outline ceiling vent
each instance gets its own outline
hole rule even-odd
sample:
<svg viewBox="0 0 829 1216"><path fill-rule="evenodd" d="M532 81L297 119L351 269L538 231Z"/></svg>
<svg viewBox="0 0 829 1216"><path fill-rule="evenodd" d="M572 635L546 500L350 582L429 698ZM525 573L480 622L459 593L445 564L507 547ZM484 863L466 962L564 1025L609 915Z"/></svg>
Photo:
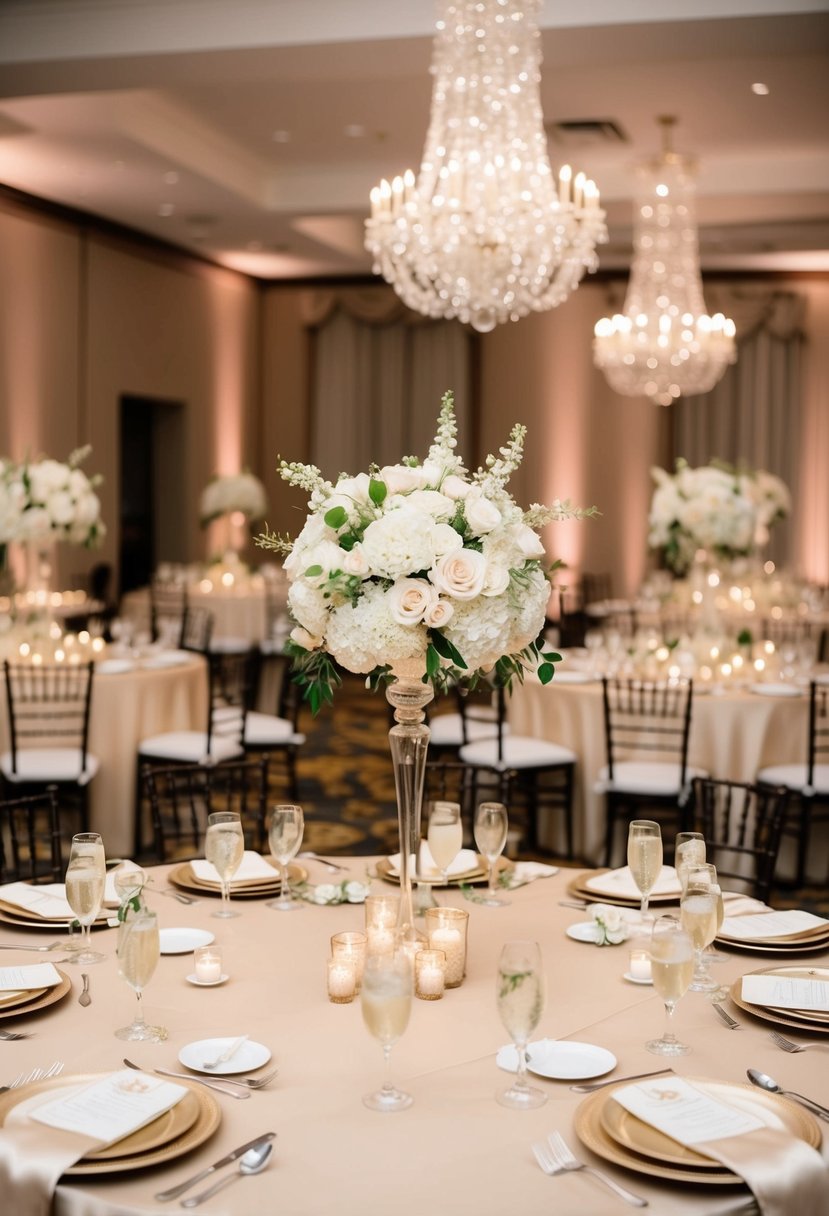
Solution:
<svg viewBox="0 0 829 1216"><path fill-rule="evenodd" d="M566 147L593 147L603 145L628 143L627 136L616 122L608 119L604 120L576 119L572 120L551 121L545 124L545 129L549 138L558 145Z"/></svg>

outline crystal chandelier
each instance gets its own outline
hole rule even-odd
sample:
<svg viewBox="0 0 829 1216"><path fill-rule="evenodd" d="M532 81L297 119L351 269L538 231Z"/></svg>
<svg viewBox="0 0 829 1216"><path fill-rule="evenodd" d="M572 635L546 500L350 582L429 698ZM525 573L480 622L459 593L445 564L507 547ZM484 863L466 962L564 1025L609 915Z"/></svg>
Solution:
<svg viewBox="0 0 829 1216"><path fill-rule="evenodd" d="M486 333L500 323L557 306L598 263L594 245L608 239L596 185L564 165L556 182L549 162L540 99L540 37L536 22L541 0L441 0L431 70L434 77L430 123L419 175L408 172L371 190L371 217L366 222L366 246L374 258L374 271L381 274L410 308L432 317L457 318Z"/></svg>
<svg viewBox="0 0 829 1216"><path fill-rule="evenodd" d="M661 405L668 405L678 397L707 392L721 379L727 365L736 361L735 324L721 313L707 316L703 297L694 202L694 165L672 151L670 137L674 118L660 118L663 131L663 152L659 158L640 166L634 223L634 255L623 313L599 321L595 327L594 360L616 392L629 396L644 396Z"/></svg>

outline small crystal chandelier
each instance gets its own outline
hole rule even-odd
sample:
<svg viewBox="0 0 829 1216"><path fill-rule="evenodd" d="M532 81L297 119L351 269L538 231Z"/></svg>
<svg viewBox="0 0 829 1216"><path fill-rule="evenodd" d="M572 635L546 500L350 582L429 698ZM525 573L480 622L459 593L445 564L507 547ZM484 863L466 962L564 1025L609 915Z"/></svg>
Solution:
<svg viewBox="0 0 829 1216"><path fill-rule="evenodd" d="M735 324L721 313L707 316L703 297L694 202L694 165L671 150L672 118L659 118L663 131L663 152L659 158L640 166L634 225L634 255L623 313L599 321L595 327L594 360L616 392L629 396L644 396L661 405L670 405L677 397L707 392L721 379L727 365L736 361Z"/></svg>
<svg viewBox="0 0 829 1216"><path fill-rule="evenodd" d="M536 21L541 0L439 0L441 11L433 48L431 118L418 177L409 170L390 184L385 180L371 191L371 218L366 221L366 246L374 258L374 266L409 307L430 317L459 318L484 333L496 325L557 306L577 287L585 272L597 269L596 244L608 239L596 184L564 165L556 183L549 162L540 99L540 37Z"/></svg>

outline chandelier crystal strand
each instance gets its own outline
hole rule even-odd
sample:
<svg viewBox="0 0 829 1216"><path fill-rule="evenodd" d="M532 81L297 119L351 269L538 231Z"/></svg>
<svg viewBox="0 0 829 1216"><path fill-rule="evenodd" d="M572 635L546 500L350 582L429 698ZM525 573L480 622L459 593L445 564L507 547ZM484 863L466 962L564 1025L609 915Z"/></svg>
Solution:
<svg viewBox="0 0 829 1216"><path fill-rule="evenodd" d="M660 159L640 166L634 225L634 255L623 313L599 321L595 327L594 360L616 392L628 396L646 396L659 405L670 405L677 397L707 392L721 379L727 365L736 361L735 324L721 313L707 316L703 297L694 200L694 170L691 162L670 150L670 132L674 119L662 118L665 146Z"/></svg>
<svg viewBox="0 0 829 1216"><path fill-rule="evenodd" d="M504 322L557 306L577 287L585 272L598 267L595 245L608 239L596 184L564 165L557 182L550 167L540 100L540 38L537 22L540 0L442 0L433 51L433 86L431 116L419 176L410 172L371 191L371 218L366 221L366 246L374 258L374 267L409 307L428 316L459 319L484 333Z"/></svg>

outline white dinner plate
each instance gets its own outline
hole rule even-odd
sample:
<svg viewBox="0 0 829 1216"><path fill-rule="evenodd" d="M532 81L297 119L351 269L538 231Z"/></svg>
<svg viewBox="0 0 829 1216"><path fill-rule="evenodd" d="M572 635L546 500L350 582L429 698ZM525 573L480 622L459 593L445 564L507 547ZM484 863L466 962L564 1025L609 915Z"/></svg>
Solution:
<svg viewBox="0 0 829 1216"><path fill-rule="evenodd" d="M789 684L773 683L755 684L750 687L750 691L756 694L772 697L798 697L803 695L803 691L798 687Z"/></svg>
<svg viewBox="0 0 829 1216"><path fill-rule="evenodd" d="M178 1056L179 1062L191 1070L210 1075L228 1075L251 1071L260 1067L271 1059L271 1052L268 1047L255 1041L245 1040L230 1059L210 1069L203 1068L205 1061L213 1060L227 1050L238 1036L229 1036L205 1039L188 1044L181 1049Z"/></svg>
<svg viewBox="0 0 829 1216"><path fill-rule="evenodd" d="M191 974L185 977L187 982L195 986L218 986L224 983L229 979L229 975L222 973L219 979L212 981L205 981L198 978L195 974Z"/></svg>
<svg viewBox="0 0 829 1216"><path fill-rule="evenodd" d="M628 972L623 973L623 978L628 982L645 986L653 986L653 981L651 978L647 978L634 976Z"/></svg>
<svg viewBox="0 0 829 1216"><path fill-rule="evenodd" d="M588 922L581 922L568 926L566 930L566 935L573 940L585 943L597 944L596 924L592 921Z"/></svg>
<svg viewBox="0 0 829 1216"><path fill-rule="evenodd" d="M135 663L127 659L107 659L95 664L95 675L104 675L121 674L135 670Z"/></svg>
<svg viewBox="0 0 829 1216"><path fill-rule="evenodd" d="M608 1050L588 1043L545 1039L528 1044L528 1069L537 1075L559 1080L581 1080L600 1076L612 1070L617 1064L617 1058ZM496 1056L496 1064L506 1071L515 1072L517 1068L517 1053L514 1044L500 1048Z"/></svg>
<svg viewBox="0 0 829 1216"><path fill-rule="evenodd" d="M190 657L186 651L169 651L160 653L144 659L143 666L148 669L155 669L179 666L185 664Z"/></svg>
<svg viewBox="0 0 829 1216"><path fill-rule="evenodd" d="M200 929L175 927L177 928L166 928L159 930L160 954L165 955L172 955L192 952L197 947L212 944L215 940L215 936L212 932Z"/></svg>

